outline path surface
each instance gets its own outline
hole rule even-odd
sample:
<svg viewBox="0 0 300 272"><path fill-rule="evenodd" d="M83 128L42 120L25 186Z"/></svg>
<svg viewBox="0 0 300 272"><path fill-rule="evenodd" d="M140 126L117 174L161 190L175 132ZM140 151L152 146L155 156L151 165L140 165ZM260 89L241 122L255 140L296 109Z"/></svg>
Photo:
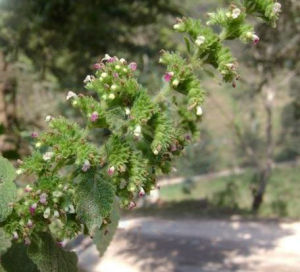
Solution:
<svg viewBox="0 0 300 272"><path fill-rule="evenodd" d="M118 232L104 257L100 260L97 252L90 240L84 240L75 250L79 256L80 265L85 271L92 272L193 272L229 272L233 271L250 272L300 272L300 222L289 223L242 221L237 219L229 220L165 220L154 218L138 218L136 219L121 220Z"/></svg>

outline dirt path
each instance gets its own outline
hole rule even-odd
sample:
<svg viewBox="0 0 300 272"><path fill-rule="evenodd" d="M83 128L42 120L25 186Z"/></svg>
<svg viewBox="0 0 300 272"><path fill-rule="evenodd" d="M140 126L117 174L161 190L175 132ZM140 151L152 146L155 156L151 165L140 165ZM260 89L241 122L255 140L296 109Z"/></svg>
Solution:
<svg viewBox="0 0 300 272"><path fill-rule="evenodd" d="M300 272L300 222L292 223L262 222L231 220L191 220L177 221L152 218L140 218L136 219L121 220L118 232L104 257L100 261L95 248L88 240L84 240L76 250L79 256L81 267L90 272L153 272L222 272L237 271L248 272L252 271L263 272L271 271L278 272Z"/></svg>

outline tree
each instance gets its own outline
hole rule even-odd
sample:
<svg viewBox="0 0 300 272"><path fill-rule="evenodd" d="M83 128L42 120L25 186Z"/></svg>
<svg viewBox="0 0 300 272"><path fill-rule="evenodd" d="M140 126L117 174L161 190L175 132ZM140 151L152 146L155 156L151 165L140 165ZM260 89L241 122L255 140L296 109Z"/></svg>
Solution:
<svg viewBox="0 0 300 272"><path fill-rule="evenodd" d="M272 167L275 156L275 152L280 143L283 144L283 138L276 139L274 131L275 114L279 113L278 103L281 91L288 93L288 88L290 81L298 74L299 60L298 62L300 36L297 30L300 11L298 2L290 0L282 2L282 15L278 21L276 29L268 30L264 24L257 25L257 32L263 39L255 48L252 56L246 56L245 61L247 67L250 67L249 76L246 80L246 92L239 95L239 109L242 113L236 115L242 117L243 121L238 121L239 118L233 118L231 124L237 140L238 146L242 155L247 157L247 163L255 168L254 183L252 189L253 197L252 210L257 211L262 203L268 182L272 174ZM294 121L291 129L298 130ZM287 130L283 133L287 136ZM251 76L252 72L255 76Z"/></svg>

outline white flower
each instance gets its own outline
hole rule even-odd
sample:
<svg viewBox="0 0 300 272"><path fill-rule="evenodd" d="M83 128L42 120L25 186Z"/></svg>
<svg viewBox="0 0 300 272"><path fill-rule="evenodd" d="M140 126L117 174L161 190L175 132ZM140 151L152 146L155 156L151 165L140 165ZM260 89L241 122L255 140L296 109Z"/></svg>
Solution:
<svg viewBox="0 0 300 272"><path fill-rule="evenodd" d="M180 80L176 79L172 81L172 84L175 88L176 87L179 85L179 81Z"/></svg>
<svg viewBox="0 0 300 272"><path fill-rule="evenodd" d="M115 68L116 70L120 70L121 68L121 66L120 65L116 65Z"/></svg>
<svg viewBox="0 0 300 272"><path fill-rule="evenodd" d="M46 209L43 214L43 216L45 219L49 218L51 211L49 207L47 208Z"/></svg>
<svg viewBox="0 0 300 272"><path fill-rule="evenodd" d="M114 91L116 90L118 86L116 84L112 84L111 86L111 90Z"/></svg>
<svg viewBox="0 0 300 272"><path fill-rule="evenodd" d="M131 112L129 108L127 106L125 109L125 113L126 115L130 115Z"/></svg>
<svg viewBox="0 0 300 272"><path fill-rule="evenodd" d="M111 93L112 94L109 94L108 98L112 100L115 99L115 94Z"/></svg>
<svg viewBox="0 0 300 272"><path fill-rule="evenodd" d="M134 136L139 137L141 134L141 126L139 125L137 125L134 130Z"/></svg>
<svg viewBox="0 0 300 272"><path fill-rule="evenodd" d="M53 157L54 153L55 152L46 152L43 156L43 160L48 161Z"/></svg>
<svg viewBox="0 0 300 272"><path fill-rule="evenodd" d="M159 151L156 149L154 150L153 151L154 155L158 155Z"/></svg>
<svg viewBox="0 0 300 272"><path fill-rule="evenodd" d="M275 4L274 2L273 11L276 15L277 14L281 12L281 4L277 2Z"/></svg>
<svg viewBox="0 0 300 272"><path fill-rule="evenodd" d="M178 23L174 25L173 28L175 30L184 30L184 25L182 23Z"/></svg>
<svg viewBox="0 0 300 272"><path fill-rule="evenodd" d="M233 8L232 15L231 14L232 18L236 19L237 18L240 16L241 12L242 11L238 8L235 8L234 10Z"/></svg>
<svg viewBox="0 0 300 272"><path fill-rule="evenodd" d="M91 75L87 75L83 81L85 84L86 84L92 81L92 76Z"/></svg>
<svg viewBox="0 0 300 272"><path fill-rule="evenodd" d="M42 147L40 146L42 145L41 142L37 142L35 145L36 148Z"/></svg>
<svg viewBox="0 0 300 272"><path fill-rule="evenodd" d="M53 215L55 216L53 217L59 217L60 215L58 211L56 210L55 210Z"/></svg>
<svg viewBox="0 0 300 272"><path fill-rule="evenodd" d="M199 106L197 106L196 110L196 114L197 116L201 116L203 113L203 111L201 107Z"/></svg>
<svg viewBox="0 0 300 272"><path fill-rule="evenodd" d="M123 68L123 72L127 73L128 71L128 69L127 68Z"/></svg>
<svg viewBox="0 0 300 272"><path fill-rule="evenodd" d="M13 239L15 240L19 239L19 236L17 232L15 231L11 234L13 234Z"/></svg>
<svg viewBox="0 0 300 272"><path fill-rule="evenodd" d="M198 36L195 42L195 43L197 46L201 46L205 41L205 37L201 35L199 36Z"/></svg>
<svg viewBox="0 0 300 272"><path fill-rule="evenodd" d="M16 170L16 174L19 175L20 175L25 171L21 168L20 168Z"/></svg>
<svg viewBox="0 0 300 272"><path fill-rule="evenodd" d="M102 58L102 61L106 61L112 58L111 57L109 54L105 54L104 58Z"/></svg>
<svg viewBox="0 0 300 272"><path fill-rule="evenodd" d="M51 115L47 115L45 119L46 122L50 122L53 118Z"/></svg>
<svg viewBox="0 0 300 272"><path fill-rule="evenodd" d="M101 72L101 77L104 78L105 78L109 75L105 72L103 72L102 74Z"/></svg>
<svg viewBox="0 0 300 272"><path fill-rule="evenodd" d="M126 63L126 60L123 58L121 58L120 61L123 65L124 64Z"/></svg>
<svg viewBox="0 0 300 272"><path fill-rule="evenodd" d="M78 97L77 96L74 92L70 91L67 93L66 100L68 100L74 97Z"/></svg>
<svg viewBox="0 0 300 272"><path fill-rule="evenodd" d="M83 166L82 167L82 171L85 172L91 167L91 165L89 161L90 160L85 160Z"/></svg>
<svg viewBox="0 0 300 272"><path fill-rule="evenodd" d="M71 205L70 203L69 208L69 213L75 213L75 209L72 203Z"/></svg>

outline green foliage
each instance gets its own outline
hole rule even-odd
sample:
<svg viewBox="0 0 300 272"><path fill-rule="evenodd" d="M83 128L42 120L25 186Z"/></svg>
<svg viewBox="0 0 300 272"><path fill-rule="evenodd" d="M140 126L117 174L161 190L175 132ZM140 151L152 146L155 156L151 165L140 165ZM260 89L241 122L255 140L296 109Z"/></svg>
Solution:
<svg viewBox="0 0 300 272"><path fill-rule="evenodd" d="M6 159L0 156L0 183L5 182L10 182L14 180L16 176L16 173L14 168L10 162Z"/></svg>
<svg viewBox="0 0 300 272"><path fill-rule="evenodd" d="M5 254L1 256L1 264L3 268L3 271L8 272L24 271L25 272L39 272L38 268L37 267L32 260L28 257L27 250L27 246L26 246L22 243L15 243ZM0 266L0 270L1 272L1 268Z"/></svg>
<svg viewBox="0 0 300 272"><path fill-rule="evenodd" d="M6 252L9 247L10 249L11 243L10 238L5 231L1 228L0 229L0 255L1 255Z"/></svg>
<svg viewBox="0 0 300 272"><path fill-rule="evenodd" d="M106 224L101 227L101 229L97 230L93 240L98 250L100 257L104 254L108 247L117 229L119 220L119 210L118 203L115 199L113 206L113 208L111 212L110 221Z"/></svg>
<svg viewBox="0 0 300 272"><path fill-rule="evenodd" d="M59 240L76 237L80 233L95 235L95 242L101 254L105 251L117 227L118 215L116 210L118 205L132 209L135 205L135 200L155 188L158 173L170 173L172 163L197 132L197 122L201 120L205 93L200 83L199 74L204 70L206 65L212 66L221 73L225 82L235 83L237 76L235 60L228 48L223 45L223 40L241 37L246 29L244 22L245 13L234 15L234 9L231 16L216 21L227 27L232 20L242 16L232 27L236 34L230 36L216 33L210 28L192 19L181 19L173 28L186 34L189 40L188 47L189 54L182 56L177 53L163 51L160 62L168 67L164 79L167 85L153 97L139 84L135 74L138 65L133 62L129 63L124 59L107 55L100 61L94 65L95 73L87 76L84 80L87 95L68 92L66 99L88 119L83 128L78 124L61 117L46 116L50 128L36 137L35 150L32 156L22 162L17 173L32 174L35 178L33 185L26 187L24 192L12 207L8 203L14 201L15 185L10 181L1 184L1 217L6 220L4 224L5 231L17 241L24 241L29 245L29 256L41 271L76 271L76 259L73 254L65 252L57 247L52 236ZM91 143L91 135L95 135L95 131L106 131L106 136L99 146Z"/></svg>
<svg viewBox="0 0 300 272"><path fill-rule="evenodd" d="M3 222L11 213L13 209L13 204L16 200L16 195L17 191L16 187L14 183L10 181L7 181L0 184L0 222Z"/></svg>
<svg viewBox="0 0 300 272"><path fill-rule="evenodd" d="M87 226L90 235L93 236L96 229L100 228L102 224L104 218L108 217L111 210L114 197L114 191L111 183L95 173L94 170L90 170L89 174L81 177L80 183L76 190L76 198L77 206L76 210L78 218Z"/></svg>
<svg viewBox="0 0 300 272"><path fill-rule="evenodd" d="M59 247L50 234L45 232L46 233L39 233L37 237L33 240L31 244L28 248L28 255L32 261L36 264L40 272L50 272L54 271L61 272L72 272L77 271L77 257L75 253L67 252L63 249Z"/></svg>

